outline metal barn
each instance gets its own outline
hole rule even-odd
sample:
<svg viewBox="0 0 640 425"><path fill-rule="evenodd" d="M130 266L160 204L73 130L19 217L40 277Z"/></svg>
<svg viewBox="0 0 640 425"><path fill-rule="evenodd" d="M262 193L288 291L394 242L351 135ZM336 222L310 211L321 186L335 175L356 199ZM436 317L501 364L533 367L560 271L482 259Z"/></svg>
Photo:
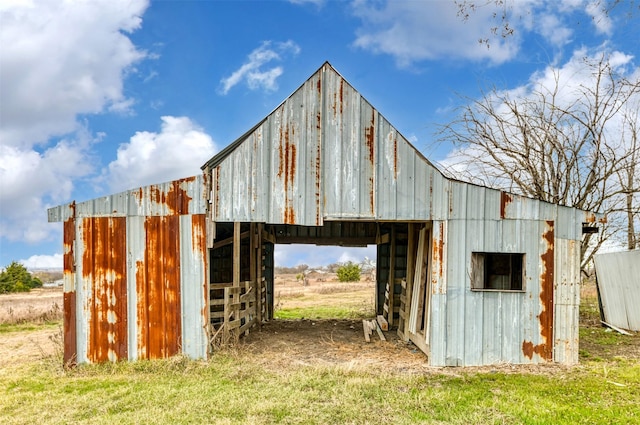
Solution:
<svg viewBox="0 0 640 425"><path fill-rule="evenodd" d="M207 358L212 341L235 339L251 327L273 318L273 244L299 243L348 246L377 245L377 277L376 308L401 338L414 342L434 366L460 366L553 361L566 364L578 362L578 327L580 243L584 226L593 227L602 216L446 178L327 62L261 122L204 164L202 175L49 209L49 222L64 222L64 345L66 362L94 362L167 357L181 352L193 358Z"/></svg>

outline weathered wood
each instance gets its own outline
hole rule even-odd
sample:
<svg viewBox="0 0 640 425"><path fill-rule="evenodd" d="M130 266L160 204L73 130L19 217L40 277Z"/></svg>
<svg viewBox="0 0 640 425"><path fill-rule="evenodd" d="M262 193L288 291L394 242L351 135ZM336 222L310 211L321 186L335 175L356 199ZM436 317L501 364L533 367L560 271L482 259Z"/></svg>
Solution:
<svg viewBox="0 0 640 425"><path fill-rule="evenodd" d="M234 240L234 236L230 237L220 241L216 242L213 243L212 249L216 249L224 246L232 244ZM244 239L249 236L250 232L249 231L245 231L240 234L240 239Z"/></svg>
<svg viewBox="0 0 640 425"><path fill-rule="evenodd" d="M234 222L233 248L233 286L237 287L240 283L240 272L241 234L240 232L241 228L241 222Z"/></svg>
<svg viewBox="0 0 640 425"><path fill-rule="evenodd" d="M396 245L396 231L395 226L392 226L390 245L389 273L388 280L389 292L388 301L389 308L387 320L390 328L394 326L394 312L393 305L394 307L395 277L395 267Z"/></svg>
<svg viewBox="0 0 640 425"><path fill-rule="evenodd" d="M387 233L383 235L378 235L376 238L376 244L384 244L389 243L389 242L391 238L389 233Z"/></svg>
<svg viewBox="0 0 640 425"><path fill-rule="evenodd" d="M257 234L256 241L257 245L256 272L256 285L257 293L256 298L257 320L258 326L261 327L264 318L263 313L263 290L266 294L266 289L264 286L264 279L262 274L263 268L263 261L264 257L263 252L263 242L262 238L263 230L262 222L257 225Z"/></svg>
<svg viewBox="0 0 640 425"><path fill-rule="evenodd" d="M240 319L236 319L225 323L225 327L229 329L230 331L239 328L241 324L241 320Z"/></svg>
<svg viewBox="0 0 640 425"><path fill-rule="evenodd" d="M412 289L412 293L407 296L411 296L411 303L409 323L408 332L415 334L419 329L418 321L422 318L422 309L423 303L425 282L421 280L423 273L424 261L425 255L428 255L428 244L426 232L428 231L424 227L420 232L419 237Z"/></svg>
<svg viewBox="0 0 640 425"><path fill-rule="evenodd" d="M398 336L404 341L408 341L409 319L411 308L413 287L417 253L416 234L417 224L413 223L408 223L408 235L407 258L406 277L403 286L405 290L405 302L403 310L404 316L402 325L402 329L398 326Z"/></svg>
<svg viewBox="0 0 640 425"><path fill-rule="evenodd" d="M269 242L273 244L276 244L276 240L275 236L263 230L261 234L262 234L262 238L264 242L265 241Z"/></svg>
<svg viewBox="0 0 640 425"><path fill-rule="evenodd" d="M371 321L372 326L374 327L381 341L386 341L386 338L382 332L382 331L379 326L377 321Z"/></svg>
<svg viewBox="0 0 640 425"><path fill-rule="evenodd" d="M363 329L364 337L366 342L370 342L370 330L369 323L368 321L363 319Z"/></svg>
<svg viewBox="0 0 640 425"><path fill-rule="evenodd" d="M387 331L388 331L388 323L382 315L378 315L376 319L378 323L382 330Z"/></svg>

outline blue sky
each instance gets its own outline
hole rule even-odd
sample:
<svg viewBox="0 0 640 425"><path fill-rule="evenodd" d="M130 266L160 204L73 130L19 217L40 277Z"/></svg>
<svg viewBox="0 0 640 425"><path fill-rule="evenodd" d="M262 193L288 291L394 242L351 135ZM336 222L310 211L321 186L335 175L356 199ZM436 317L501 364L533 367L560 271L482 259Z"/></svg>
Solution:
<svg viewBox="0 0 640 425"><path fill-rule="evenodd" d="M581 58L611 52L630 73L638 72L640 48L640 12L636 3L621 3L608 14L602 13L603 2L522 0L506 2L513 35L506 38L492 35L491 28L500 23L492 17L497 10L490 1L463 21L453 1L330 0L234 1L121 1L4 0L0 5L0 267L16 259L31 267L62 267L62 224L47 223L46 208L75 200L82 201L115 192L197 174L203 163L262 119L327 60L427 157L436 162L449 160L450 147L435 143L438 126L451 121L462 101L459 95L475 98L491 86L517 91L543 80L544 71L552 66L570 75L578 74ZM345 253L340 247L306 250L278 246L275 261L286 266L301 262L314 265L375 255L375 248ZM477 42L488 38L489 46Z"/></svg>

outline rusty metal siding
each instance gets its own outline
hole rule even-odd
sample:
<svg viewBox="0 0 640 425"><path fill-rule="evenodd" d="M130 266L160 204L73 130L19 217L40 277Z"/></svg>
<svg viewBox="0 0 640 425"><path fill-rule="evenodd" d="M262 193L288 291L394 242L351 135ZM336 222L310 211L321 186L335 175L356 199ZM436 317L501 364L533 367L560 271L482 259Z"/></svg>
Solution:
<svg viewBox="0 0 640 425"><path fill-rule="evenodd" d="M640 285L640 250L617 252L595 255L595 265L605 321L615 326L632 331L640 331Z"/></svg>
<svg viewBox="0 0 640 425"><path fill-rule="evenodd" d="M137 346L138 358L165 358L178 353L181 339L180 281L179 221L177 216L160 217L152 216L145 219L146 249L143 263L138 263L136 267L137 323L138 342Z"/></svg>
<svg viewBox="0 0 640 425"><path fill-rule="evenodd" d="M65 362L77 359L78 363L165 357L182 352L192 358L207 358L206 270L205 197L202 175L172 182L149 186L77 204L56 207L49 210L49 219L53 221L65 220Z"/></svg>
<svg viewBox="0 0 640 425"><path fill-rule="evenodd" d="M123 217L90 217L81 220L81 238L84 249L82 253L82 280L86 282L85 307L88 318L87 329L87 359L92 362L115 361L127 358L127 322L126 271L126 223Z"/></svg>

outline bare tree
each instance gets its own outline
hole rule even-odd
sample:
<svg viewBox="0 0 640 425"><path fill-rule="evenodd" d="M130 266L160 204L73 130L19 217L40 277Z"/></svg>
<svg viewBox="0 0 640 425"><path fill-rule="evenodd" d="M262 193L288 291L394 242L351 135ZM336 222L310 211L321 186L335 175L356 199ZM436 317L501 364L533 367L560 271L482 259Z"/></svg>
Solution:
<svg viewBox="0 0 640 425"><path fill-rule="evenodd" d="M498 37L506 39L515 35L517 31L518 21L522 20L525 16L519 16L514 9L518 9L515 4L520 0L454 0L457 10L457 16L464 21L469 20L471 16L481 9L490 9L493 20L492 26L488 28L490 35L485 38L480 38L478 42L490 48L490 37ZM599 16L609 17L616 10L621 10L626 8L625 14L630 21L636 13L640 13L640 3L636 0L592 0L588 5L588 7L600 13L594 13L591 19L596 20ZM531 9L525 8L524 13L527 14L531 13Z"/></svg>
<svg viewBox="0 0 640 425"><path fill-rule="evenodd" d="M589 246L597 248L616 231L619 218L615 214L621 211L634 211L634 198L639 192L635 164L639 154L637 143L631 143L620 134L620 126L626 116L626 129L637 129L637 110L635 117L629 112L628 104L640 94L640 79L628 80L612 65L608 53L594 58L584 57L584 65L590 74L583 73L580 82L573 81L557 69L548 67L544 84L532 84L527 90L503 91L494 88L477 100L467 98L457 119L441 128L440 140L453 143L456 153L447 170L456 177L503 189L541 200L591 211L597 211L612 215L608 231L599 233L595 242L591 235L585 235L582 245L582 267L589 262L594 252ZM627 199L630 204L621 204L621 199Z"/></svg>
<svg viewBox="0 0 640 425"><path fill-rule="evenodd" d="M640 218L640 202L639 198L640 177L638 172L640 152L639 138L640 134L640 105L634 105L628 108L624 115L621 135L623 140L627 140L630 153L631 154L621 159L621 166L617 173L620 185L624 195L624 205L621 212L626 213L627 227L627 249L632 250L640 246L635 228L635 222Z"/></svg>

